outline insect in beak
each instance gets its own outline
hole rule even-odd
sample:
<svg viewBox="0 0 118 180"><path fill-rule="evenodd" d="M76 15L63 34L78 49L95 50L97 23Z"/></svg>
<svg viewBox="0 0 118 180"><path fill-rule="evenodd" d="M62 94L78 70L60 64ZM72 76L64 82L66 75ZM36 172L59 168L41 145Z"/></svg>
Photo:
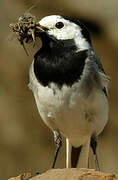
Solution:
<svg viewBox="0 0 118 180"><path fill-rule="evenodd" d="M24 14L18 18L17 22L15 23L11 23L9 27L10 27L10 28L16 35L18 40L23 47L27 55L28 55L28 53L25 46L25 43L28 43L33 42L33 47L35 46L35 42L37 37L40 37L40 33L44 32L47 30L41 26L35 16L34 16L29 13L26 13Z"/></svg>

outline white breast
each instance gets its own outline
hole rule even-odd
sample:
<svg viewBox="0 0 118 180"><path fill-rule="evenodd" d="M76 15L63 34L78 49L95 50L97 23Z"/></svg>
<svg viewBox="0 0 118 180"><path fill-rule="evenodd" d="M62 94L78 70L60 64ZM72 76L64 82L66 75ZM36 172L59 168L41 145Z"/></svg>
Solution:
<svg viewBox="0 0 118 180"><path fill-rule="evenodd" d="M99 134L103 129L107 121L108 117L108 103L104 93L102 93L97 89L93 90L93 91L89 97L85 96L84 92L81 89L81 83L77 82L72 87L68 87L65 85L60 89L53 83L50 84L50 87L47 86L45 87L40 84L36 78L34 74L33 68L33 64L32 63L30 70L30 82L29 86L32 90L33 91L37 106L42 119L48 127L49 126L52 130L56 130L58 131L66 137L69 138L72 143L72 144L76 145L83 144L86 139L92 135L94 133L95 133Z"/></svg>

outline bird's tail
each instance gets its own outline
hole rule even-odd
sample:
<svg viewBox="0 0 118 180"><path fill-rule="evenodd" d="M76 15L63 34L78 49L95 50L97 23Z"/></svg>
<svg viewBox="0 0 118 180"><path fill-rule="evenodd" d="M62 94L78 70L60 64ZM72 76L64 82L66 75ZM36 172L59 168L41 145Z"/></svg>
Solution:
<svg viewBox="0 0 118 180"><path fill-rule="evenodd" d="M66 139L66 167L69 168L73 167L74 169L75 167L82 168L88 168L88 164L89 152L90 143L90 139L83 145L82 145L78 147L73 147L69 140L70 139Z"/></svg>

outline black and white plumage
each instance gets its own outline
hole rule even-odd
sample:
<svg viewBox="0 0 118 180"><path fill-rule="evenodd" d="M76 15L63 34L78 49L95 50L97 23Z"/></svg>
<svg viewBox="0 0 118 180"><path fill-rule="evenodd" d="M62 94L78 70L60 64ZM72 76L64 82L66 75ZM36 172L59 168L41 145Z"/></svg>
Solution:
<svg viewBox="0 0 118 180"><path fill-rule="evenodd" d="M40 35L42 42L42 46L40 50L35 54L33 63L32 63L29 74L30 78L30 83L29 85L32 90L33 91L37 106L42 119L45 123L54 133L57 132L62 135L66 138L66 167L72 167L73 163L72 160L72 156L73 147L78 148L80 152L78 159L76 159L76 167L87 167L88 165L89 148L91 139L91 137L96 136L101 133L107 123L109 107L108 106L107 93L108 79L104 72L98 56L97 56L92 47L89 33L86 27L78 21L68 17L56 15L52 15L43 18L39 23L44 30Z"/></svg>

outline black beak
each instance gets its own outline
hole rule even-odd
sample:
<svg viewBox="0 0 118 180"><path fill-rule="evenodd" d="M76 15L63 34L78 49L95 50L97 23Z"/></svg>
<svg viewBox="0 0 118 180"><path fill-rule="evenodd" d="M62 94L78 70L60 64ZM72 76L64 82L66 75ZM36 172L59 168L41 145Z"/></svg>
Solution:
<svg viewBox="0 0 118 180"><path fill-rule="evenodd" d="M41 32L45 32L49 30L47 27L42 26L38 23L36 23L36 28Z"/></svg>

